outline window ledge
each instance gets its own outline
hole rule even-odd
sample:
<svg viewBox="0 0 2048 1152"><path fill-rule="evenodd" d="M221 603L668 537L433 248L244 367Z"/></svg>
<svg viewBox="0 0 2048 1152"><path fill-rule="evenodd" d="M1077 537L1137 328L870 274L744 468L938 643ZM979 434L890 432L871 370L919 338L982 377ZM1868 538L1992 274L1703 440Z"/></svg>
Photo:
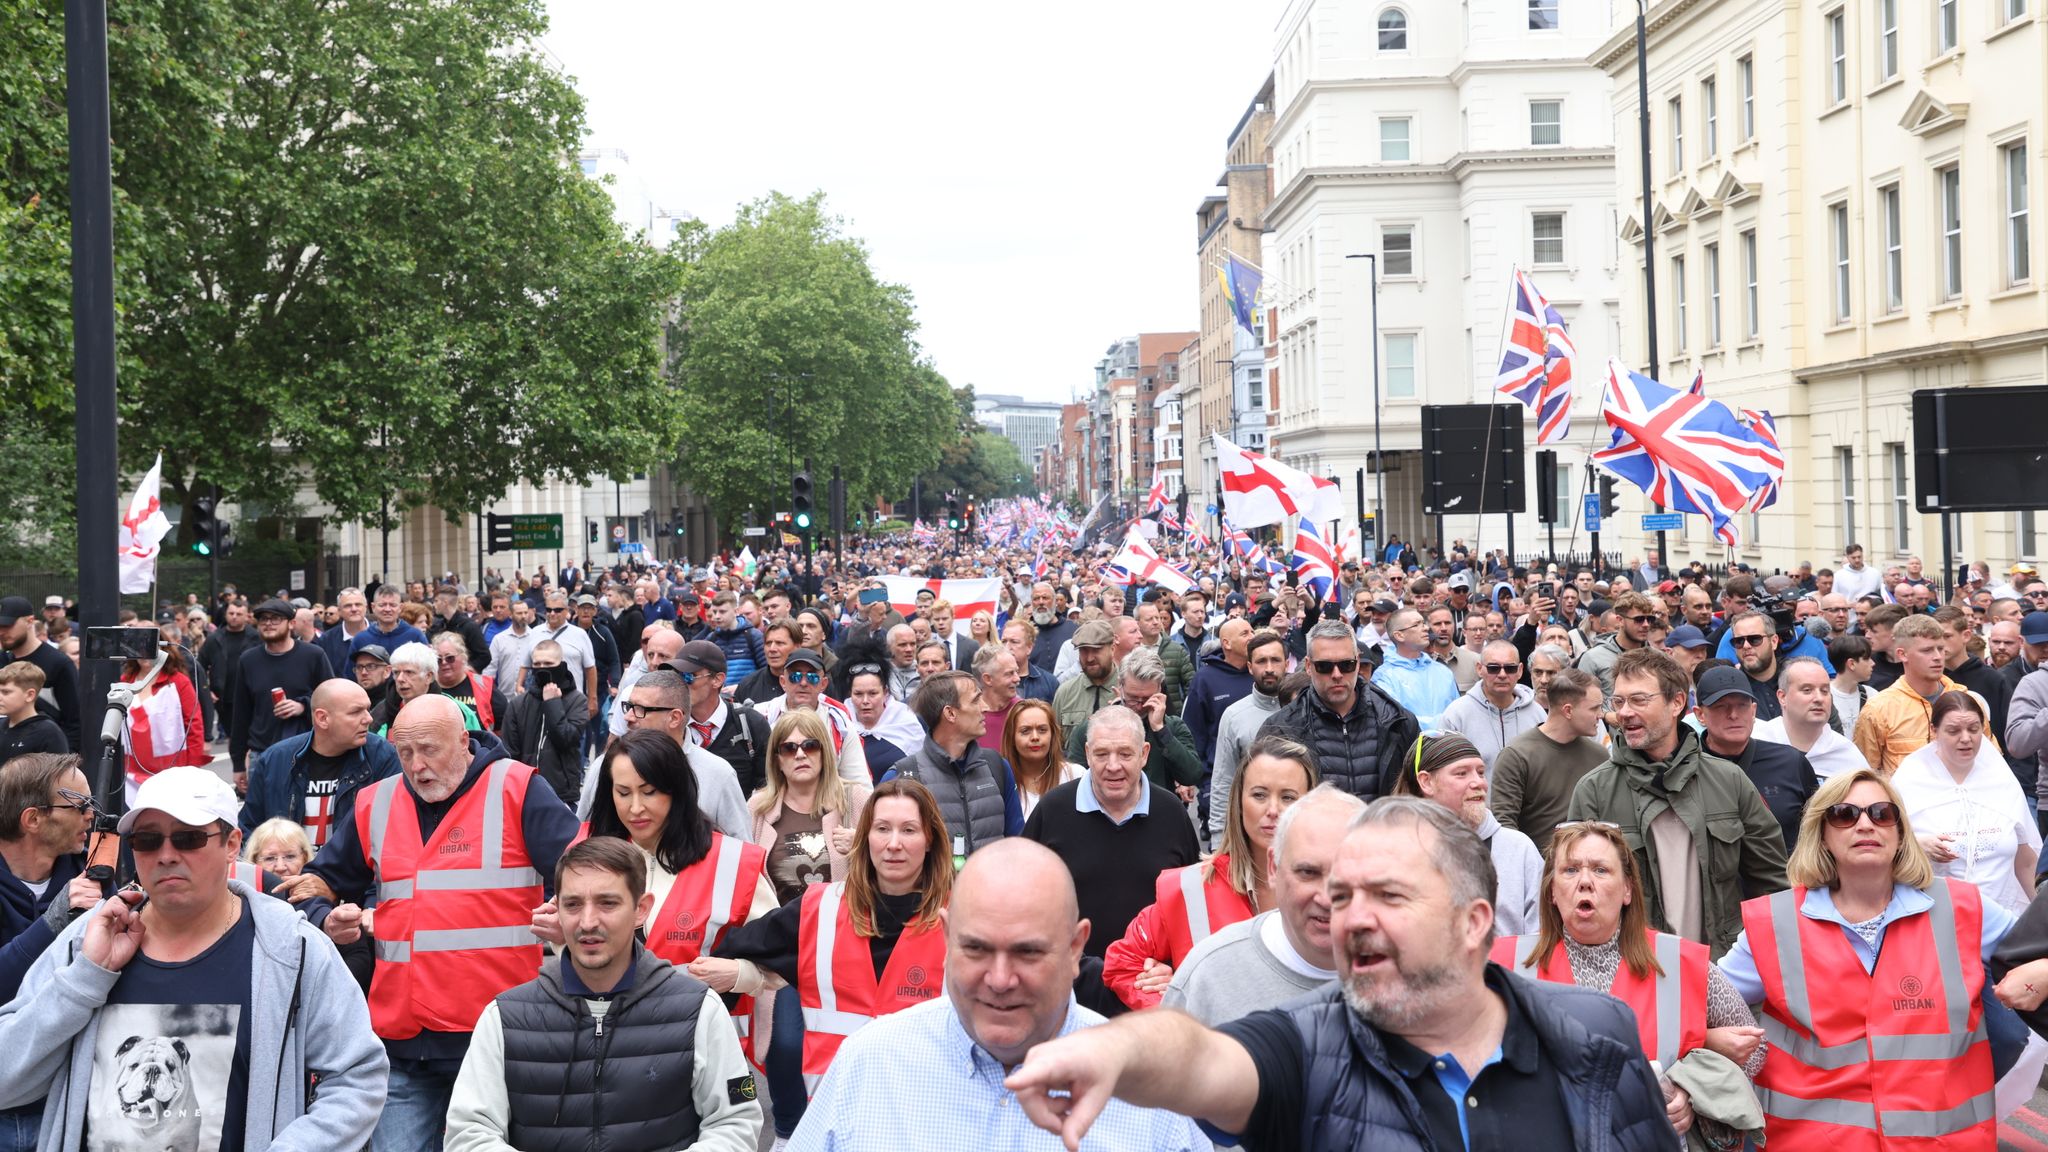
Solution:
<svg viewBox="0 0 2048 1152"><path fill-rule="evenodd" d="M1967 304L1960 298L1940 302L1929 309L1928 313L1929 317L1949 312L1963 313L1967 311Z"/></svg>
<svg viewBox="0 0 2048 1152"><path fill-rule="evenodd" d="M1736 352L1753 351L1760 351L1763 346L1763 341L1759 338L1750 338L1736 345Z"/></svg>
<svg viewBox="0 0 2048 1152"><path fill-rule="evenodd" d="M1922 69L1924 74L1945 63L1961 64L1964 56L1963 49L1960 44L1942 52L1926 62Z"/></svg>
<svg viewBox="0 0 2048 1152"><path fill-rule="evenodd" d="M1845 97L1819 112L1817 119L1826 120L1854 106L1854 102L1852 98Z"/></svg>
<svg viewBox="0 0 2048 1152"><path fill-rule="evenodd" d="M1872 328L1899 323L1909 318L1909 313L1902 307L1897 310L1888 312L1874 318L1870 322Z"/></svg>
<svg viewBox="0 0 2048 1152"><path fill-rule="evenodd" d="M1853 318L1845 319L1837 318L1821 331L1823 336L1829 336L1854 331L1858 326Z"/></svg>
<svg viewBox="0 0 2048 1152"><path fill-rule="evenodd" d="M2032 13L2026 13L2009 20L1987 34L1985 38L1986 43L1994 42L2023 28L2031 27L2034 22L2031 17Z"/></svg>
<svg viewBox="0 0 2048 1152"><path fill-rule="evenodd" d="M1746 151L1755 151L1759 149L1759 141L1757 136L1753 135L1746 139L1739 141L1730 151L1731 157L1742 154Z"/></svg>
<svg viewBox="0 0 2048 1152"><path fill-rule="evenodd" d="M1995 301L2025 296L2032 296L2038 294L2038 289L2029 281L2022 281L1990 295L1987 299Z"/></svg>
<svg viewBox="0 0 2048 1152"><path fill-rule="evenodd" d="M1881 80L1877 84L1866 91L1866 96L1871 97L1903 84L1903 74L1896 73L1889 77Z"/></svg>

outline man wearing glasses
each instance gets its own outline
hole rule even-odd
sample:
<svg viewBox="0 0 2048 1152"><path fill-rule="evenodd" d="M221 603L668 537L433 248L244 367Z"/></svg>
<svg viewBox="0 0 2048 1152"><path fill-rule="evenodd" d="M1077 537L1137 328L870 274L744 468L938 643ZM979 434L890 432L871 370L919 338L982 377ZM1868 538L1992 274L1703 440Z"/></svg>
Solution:
<svg viewBox="0 0 2048 1152"><path fill-rule="evenodd" d="M560 646L564 664L579 681L585 698L584 717L586 721L596 718L599 696L596 679L597 662L590 636L577 626L571 618L567 593L558 589L549 591L546 600L545 623L532 630L537 643L552 640ZM526 658L515 672L514 693L524 690L523 666L530 661L531 647Z"/></svg>
<svg viewBox="0 0 2048 1152"><path fill-rule="evenodd" d="M1742 931L1741 901L1785 889L1787 857L1782 829L1755 786L1738 766L1704 751L1698 735L1682 722L1691 685L1677 663L1655 649L1638 648L1622 654L1613 665L1614 689L1609 704L1614 741L1608 762L1590 771L1574 789L1566 819L1615 824L1636 849L1650 927L1706 944L1716 960L1731 947Z"/></svg>
<svg viewBox="0 0 2048 1152"><path fill-rule="evenodd" d="M734 767L725 760L693 742L690 727L690 693L699 678L720 674L696 671L693 665L665 664L648 672L637 681L628 694L622 710L628 730L651 729L663 732L681 746L697 779L699 808L721 834L745 838L751 836L752 822ZM578 816L586 820L593 803L598 764L594 761L583 774L582 794L577 806Z"/></svg>
<svg viewBox="0 0 2048 1152"><path fill-rule="evenodd" d="M78 913L90 909L105 896L99 884L83 875L87 862L84 851L92 820L90 787L75 755L36 753L11 758L0 765L0 995L11 999L27 969ZM0 1131L17 1118L0 1109ZM26 1117L32 1125L39 1108Z"/></svg>
<svg viewBox="0 0 2048 1152"><path fill-rule="evenodd" d="M1415 716L1372 682L1370 666L1363 663L1352 628L1340 619L1323 619L1310 629L1307 639L1310 688L1273 714L1259 729L1259 736L1280 735L1307 745L1314 753L1323 779L1368 802L1389 792L1399 771L1399 761L1422 729Z"/></svg>
<svg viewBox="0 0 2048 1152"><path fill-rule="evenodd" d="M146 779L118 828L132 850L141 891L126 891L74 921L36 961L0 1021L0 1108L42 1099L53 1130L76 1133L90 1124L94 1147L364 1147L386 1102L388 1063L360 991L335 948L291 906L258 895L229 876L241 844L234 791L207 768L173 767ZM316 1071L320 1091L304 1091Z"/></svg>
<svg viewBox="0 0 2048 1152"><path fill-rule="evenodd" d="M1480 681L1444 711L1438 726L1466 737L1479 752L1490 776L1501 751L1518 736L1543 724L1546 711L1536 703L1534 690L1520 683L1522 668L1519 651L1511 641L1488 641L1480 653Z"/></svg>
<svg viewBox="0 0 2048 1152"><path fill-rule="evenodd" d="M1618 658L1625 652L1644 649L1648 642L1651 630L1659 621L1658 608L1647 596L1636 592L1623 592L1612 601L1612 612L1616 625L1615 630L1591 645L1576 666L1600 679L1604 691L1612 692L1614 678L1613 669Z"/></svg>

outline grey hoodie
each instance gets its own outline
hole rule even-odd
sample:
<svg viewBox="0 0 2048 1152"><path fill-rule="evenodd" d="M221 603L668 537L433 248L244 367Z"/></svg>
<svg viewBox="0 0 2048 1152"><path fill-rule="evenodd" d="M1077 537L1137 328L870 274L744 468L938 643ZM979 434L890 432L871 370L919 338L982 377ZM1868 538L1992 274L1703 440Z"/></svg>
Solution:
<svg viewBox="0 0 2048 1152"><path fill-rule="evenodd" d="M1208 842L1212 847L1221 845L1227 813L1228 797L1245 752L1255 740L1261 727L1279 708L1278 697L1258 692L1255 685L1251 693L1228 704L1218 720L1214 750L1208 824Z"/></svg>
<svg viewBox="0 0 2048 1152"><path fill-rule="evenodd" d="M1437 725L1442 729L1459 733L1471 741L1481 754L1490 781L1492 768L1501 751L1517 736L1540 725L1546 717L1545 710L1535 702L1533 689L1515 684L1513 700L1506 710L1497 708L1486 696L1483 684L1475 684L1441 714Z"/></svg>
<svg viewBox="0 0 2048 1152"><path fill-rule="evenodd" d="M335 1152L362 1148L368 1141L386 1100L388 1063L383 1043L373 1033L364 996L330 941L287 903L257 894L232 879L228 887L251 904L254 930L245 1146ZM83 958L81 941L91 913L75 920L30 969L15 1000L0 1007L0 1107L14 1107L47 1096L38 1146L41 1152L74 1152L81 1147L99 1014L120 975ZM309 1101L308 1073L319 1075L318 1095Z"/></svg>

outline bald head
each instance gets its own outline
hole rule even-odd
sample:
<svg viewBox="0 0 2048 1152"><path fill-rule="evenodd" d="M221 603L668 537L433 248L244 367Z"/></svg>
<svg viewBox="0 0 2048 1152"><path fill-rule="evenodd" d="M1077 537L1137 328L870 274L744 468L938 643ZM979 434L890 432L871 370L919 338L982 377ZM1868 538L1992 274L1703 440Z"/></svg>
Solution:
<svg viewBox="0 0 2048 1152"><path fill-rule="evenodd" d="M686 642L681 634L665 626L658 628L650 628L644 639L648 666L653 667L674 661L679 655Z"/></svg>
<svg viewBox="0 0 2048 1152"><path fill-rule="evenodd" d="M371 705L367 692L354 681L336 678L317 684L310 698L313 733L312 750L322 756L338 757L366 743L371 721Z"/></svg>
<svg viewBox="0 0 2048 1152"><path fill-rule="evenodd" d="M466 776L471 757L462 712L454 699L432 692L405 704L390 729L390 740L397 753L404 776L415 794L428 803L439 803L451 797Z"/></svg>
<svg viewBox="0 0 2048 1152"><path fill-rule="evenodd" d="M332 678L318 684L310 695L310 705L316 713L323 710L334 711L347 700L360 699L367 707L368 699L366 691L353 681L337 678Z"/></svg>
<svg viewBox="0 0 2048 1152"><path fill-rule="evenodd" d="M1060 858L1040 844L1020 838L1000 839L972 854L954 884L950 906L941 913L947 940L945 987L965 1032L1005 1067L1014 1067L1032 1046L1056 1035L1065 1021L1090 925L1079 918L1072 876Z"/></svg>
<svg viewBox="0 0 2048 1152"><path fill-rule="evenodd" d="M405 704L392 724L392 733L395 740L402 732L419 731L434 731L460 733L464 730L464 720L460 707L453 698L436 693L428 693Z"/></svg>

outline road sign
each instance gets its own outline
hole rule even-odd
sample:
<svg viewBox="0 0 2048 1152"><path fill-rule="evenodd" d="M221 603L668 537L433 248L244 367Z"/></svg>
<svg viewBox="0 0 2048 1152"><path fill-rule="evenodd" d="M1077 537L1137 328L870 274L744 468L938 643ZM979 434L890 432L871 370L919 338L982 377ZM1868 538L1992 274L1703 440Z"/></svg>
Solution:
<svg viewBox="0 0 2048 1152"><path fill-rule="evenodd" d="M516 550L552 550L563 548L563 517L559 514L516 514L505 517L511 523L512 547Z"/></svg>
<svg viewBox="0 0 2048 1152"><path fill-rule="evenodd" d="M1682 531L1684 527L1684 514L1675 513L1651 513L1641 515L1641 526L1643 531Z"/></svg>
<svg viewBox="0 0 2048 1152"><path fill-rule="evenodd" d="M1583 528L1590 532L1596 532L1601 530L1600 504L1598 494L1594 492L1588 492L1583 495L1581 518Z"/></svg>
<svg viewBox="0 0 2048 1152"><path fill-rule="evenodd" d="M743 529L742 534L745 537L764 537L768 534L766 527L747 527Z"/></svg>
<svg viewBox="0 0 2048 1152"><path fill-rule="evenodd" d="M615 544L624 542L627 535L627 530L624 523L615 519L611 526L611 536Z"/></svg>
<svg viewBox="0 0 2048 1152"><path fill-rule="evenodd" d="M645 544L640 542L622 543L616 550L623 555L637 555L645 552Z"/></svg>

